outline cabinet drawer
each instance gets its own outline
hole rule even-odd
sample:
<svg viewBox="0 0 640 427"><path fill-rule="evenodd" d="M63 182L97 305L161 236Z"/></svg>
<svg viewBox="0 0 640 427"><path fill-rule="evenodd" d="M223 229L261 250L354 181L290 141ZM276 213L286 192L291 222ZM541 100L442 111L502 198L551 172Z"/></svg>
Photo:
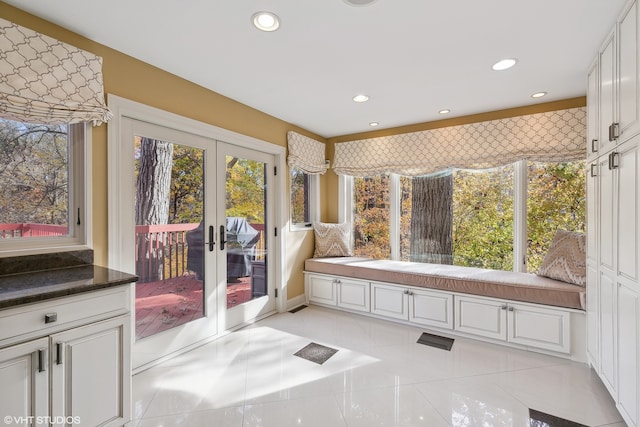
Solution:
<svg viewBox="0 0 640 427"><path fill-rule="evenodd" d="M17 340L23 340L56 332L68 327L104 319L129 312L131 303L130 296L130 285L125 285L110 289L57 299L8 309L0 311L0 347L11 343ZM55 320L46 323L47 316L51 317L55 316Z"/></svg>

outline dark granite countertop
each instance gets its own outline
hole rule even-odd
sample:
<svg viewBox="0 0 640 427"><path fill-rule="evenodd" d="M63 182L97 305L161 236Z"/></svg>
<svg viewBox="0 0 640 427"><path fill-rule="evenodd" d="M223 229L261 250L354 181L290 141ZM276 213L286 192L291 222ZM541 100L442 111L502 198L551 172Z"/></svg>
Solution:
<svg viewBox="0 0 640 427"><path fill-rule="evenodd" d="M136 281L138 277L134 275L90 264L82 264L76 265L65 265L58 268L48 268L35 271L31 268L26 268L19 272L12 271L7 275L8 269L0 270L0 282L0 309L8 308L30 303L112 287L131 283Z"/></svg>

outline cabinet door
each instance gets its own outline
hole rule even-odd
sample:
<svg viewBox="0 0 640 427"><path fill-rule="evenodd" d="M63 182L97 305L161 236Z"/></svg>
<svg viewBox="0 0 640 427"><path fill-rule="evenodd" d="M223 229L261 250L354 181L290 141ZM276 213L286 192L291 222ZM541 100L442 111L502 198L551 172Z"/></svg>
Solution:
<svg viewBox="0 0 640 427"><path fill-rule="evenodd" d="M640 259L638 235L639 204L640 154L640 135L619 146L616 153L617 188L615 200L617 201L617 270L618 274L637 283L639 279L638 274L638 263Z"/></svg>
<svg viewBox="0 0 640 427"><path fill-rule="evenodd" d="M619 339L618 344L619 348L618 353L618 397L619 409L624 413L626 421L631 421L631 425L637 425L639 417L639 405L638 401L640 397L639 382L639 359L640 345L639 341L640 303L637 292L619 283L618 290L618 333Z"/></svg>
<svg viewBox="0 0 640 427"><path fill-rule="evenodd" d="M507 304L502 301L485 298L460 296L456 295L454 298L456 306L455 313L455 330L480 336L502 340L507 340L507 331L506 316Z"/></svg>
<svg viewBox="0 0 640 427"><path fill-rule="evenodd" d="M570 315L567 311L513 303L509 303L508 311L508 341L516 344L570 354Z"/></svg>
<svg viewBox="0 0 640 427"><path fill-rule="evenodd" d="M24 420L28 417L48 416L48 406L49 387L48 378L48 347L49 343L47 338L43 338L9 347L0 350L0 413L4 417L15 417L12 422L4 422L8 425L27 425L23 421L16 420L20 418Z"/></svg>
<svg viewBox="0 0 640 427"><path fill-rule="evenodd" d="M598 242L599 248L599 261L601 266L614 272L614 255L615 245L614 238L615 234L614 221L616 213L615 194L615 178L614 169L610 169L608 156L599 159L598 174L599 191L598 198L599 203L597 216L599 221L597 227L599 234Z"/></svg>
<svg viewBox="0 0 640 427"><path fill-rule="evenodd" d="M77 424L96 426L120 426L129 421L131 412L130 404L131 400L130 325L130 316L122 316L113 319L73 329L51 336L52 366L52 416L70 418Z"/></svg>
<svg viewBox="0 0 640 427"><path fill-rule="evenodd" d="M640 127L639 90L640 89L638 67L638 28L637 3L633 2L621 17L618 26L618 86L616 90L618 97L618 114L620 137L621 142L636 133Z"/></svg>
<svg viewBox="0 0 640 427"><path fill-rule="evenodd" d="M310 274L306 276L308 301L315 303L333 305L334 307L337 303L337 295L335 279L329 276L323 276Z"/></svg>
<svg viewBox="0 0 640 427"><path fill-rule="evenodd" d="M402 320L408 320L408 291L406 287L385 285L373 282L371 285L371 313Z"/></svg>
<svg viewBox="0 0 640 427"><path fill-rule="evenodd" d="M599 272L600 276L599 284L600 296L599 294L600 310L600 372L602 381L614 397L616 394L616 373L617 365L616 361L617 353L617 307L617 288L614 273L602 268Z"/></svg>
<svg viewBox="0 0 640 427"><path fill-rule="evenodd" d="M599 90L598 67L597 59L596 61L590 70L587 77L587 158L591 159L597 155L599 148Z"/></svg>
<svg viewBox="0 0 640 427"><path fill-rule="evenodd" d="M445 292L429 291L425 290L411 289L409 292L409 321L423 325L432 326L449 329L453 329L453 295Z"/></svg>
<svg viewBox="0 0 640 427"><path fill-rule="evenodd" d="M358 311L369 312L370 302L370 286L369 282L340 278L336 281L338 288L338 297L337 306L348 309Z"/></svg>
<svg viewBox="0 0 640 427"><path fill-rule="evenodd" d="M600 310L599 305L599 290L597 265L591 262L587 262L586 273L587 277L586 290L586 304L587 340L587 349L588 359L593 368L598 372L600 367L599 356L599 333L599 314Z"/></svg>
<svg viewBox="0 0 640 427"><path fill-rule="evenodd" d="M599 75L600 81L599 104L599 112L600 152L604 153L608 151L615 145L615 141L611 141L609 137L609 131L610 127L615 121L615 99L614 99L616 80L615 65L616 65L615 44L615 32L608 38L599 55Z"/></svg>

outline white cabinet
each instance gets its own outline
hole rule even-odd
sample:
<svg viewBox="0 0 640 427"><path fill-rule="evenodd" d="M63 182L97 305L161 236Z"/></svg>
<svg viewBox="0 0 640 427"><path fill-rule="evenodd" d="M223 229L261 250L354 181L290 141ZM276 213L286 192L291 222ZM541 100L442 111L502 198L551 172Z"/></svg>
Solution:
<svg viewBox="0 0 640 427"><path fill-rule="evenodd" d="M587 78L587 157L589 160L598 155L599 145L599 110L598 106L599 100L599 80L598 67L599 63L597 60L590 69Z"/></svg>
<svg viewBox="0 0 640 427"><path fill-rule="evenodd" d="M0 415L14 417L15 422L5 424L23 425L28 423L16 420L34 419L30 417L46 417L49 413L49 381L48 362L47 358L49 342L47 338L43 338L5 348L0 350L0 393Z"/></svg>
<svg viewBox="0 0 640 427"><path fill-rule="evenodd" d="M13 330L3 328L0 338L0 412L5 416L32 417L33 425L49 425L49 419L57 426L64 418L66 425L121 426L131 419L131 327L129 286L124 285L114 289L92 292L4 310L0 311L0 321L4 325L25 325L31 328L17 335ZM25 342L20 342L26 337L37 337ZM86 306L89 310L75 310Z"/></svg>
<svg viewBox="0 0 640 427"><path fill-rule="evenodd" d="M369 312L370 310L370 286L369 282L360 280L325 275L311 274L305 274L307 298L310 302L319 304L335 306L351 310Z"/></svg>
<svg viewBox="0 0 640 427"><path fill-rule="evenodd" d="M622 10L615 27L606 39L597 55L596 72L592 68L587 77L588 94L587 105L588 109L587 152L595 176L587 178L587 343L589 360L613 398L626 423L631 426L639 426L640 372L640 307L640 100L640 53L639 10L637 1L632 0ZM597 155L592 154L591 138L598 134ZM594 90L594 80L599 83Z"/></svg>
<svg viewBox="0 0 640 427"><path fill-rule="evenodd" d="M129 348L128 342L131 338L128 332L130 316L124 316L70 330L51 336L52 390L52 415L58 419L77 419L84 425L101 426L121 424L130 398L129 384L130 370L123 362L129 357L124 350Z"/></svg>
<svg viewBox="0 0 640 427"><path fill-rule="evenodd" d="M369 282L358 280L339 278L340 279L335 279L337 287L337 306L346 309L358 311L369 312L370 310L370 286Z"/></svg>
<svg viewBox="0 0 640 427"><path fill-rule="evenodd" d="M455 330L476 335L520 345L563 353L570 353L570 313L565 310L543 307L531 304L517 303L490 298L469 296L461 296L455 295Z"/></svg>
<svg viewBox="0 0 640 427"><path fill-rule="evenodd" d="M337 303L337 288L334 277L309 274L305 274L307 297L309 301L314 303L331 305L335 306Z"/></svg>
<svg viewBox="0 0 640 427"><path fill-rule="evenodd" d="M418 288L372 282L371 287L372 298L371 307L371 313L402 320L407 320L413 323L447 329L453 329L453 294L441 291L433 291Z"/></svg>

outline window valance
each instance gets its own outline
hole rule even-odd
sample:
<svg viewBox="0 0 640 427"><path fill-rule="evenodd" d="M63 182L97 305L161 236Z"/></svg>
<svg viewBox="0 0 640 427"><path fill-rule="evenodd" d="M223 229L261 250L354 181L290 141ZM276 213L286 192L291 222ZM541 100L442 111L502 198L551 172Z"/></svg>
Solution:
<svg viewBox="0 0 640 427"><path fill-rule="evenodd" d="M289 152L288 159L288 163L289 167L296 168L308 174L324 174L328 168L326 164L325 149L325 144L290 130L287 135L288 139L288 148Z"/></svg>
<svg viewBox="0 0 640 427"><path fill-rule="evenodd" d="M505 165L520 160L548 162L581 160L586 157L585 141L586 123L586 108L568 109L416 132L369 139L337 143L335 147L334 170L337 174L357 176L368 176L390 173L411 176L425 175L451 168L482 169Z"/></svg>
<svg viewBox="0 0 640 427"><path fill-rule="evenodd" d="M52 124L91 122L95 125L109 120L112 115L104 102L102 70L102 58L93 54L0 18L0 117L8 119L33 123Z"/></svg>

